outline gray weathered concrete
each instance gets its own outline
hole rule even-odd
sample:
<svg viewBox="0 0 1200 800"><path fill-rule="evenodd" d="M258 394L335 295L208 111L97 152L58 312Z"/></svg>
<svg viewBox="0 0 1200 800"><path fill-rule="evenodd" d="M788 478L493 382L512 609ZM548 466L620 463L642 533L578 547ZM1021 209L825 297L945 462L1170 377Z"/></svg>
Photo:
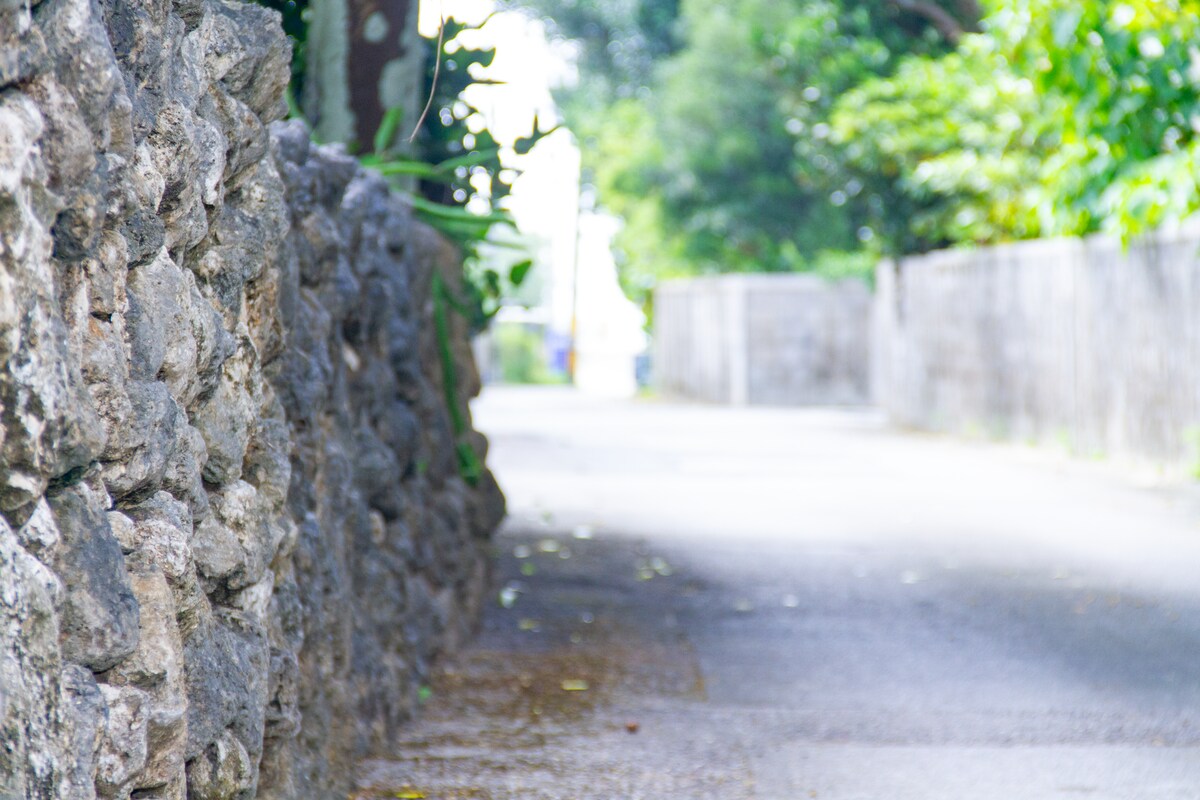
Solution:
<svg viewBox="0 0 1200 800"><path fill-rule="evenodd" d="M475 406L477 420L493 439L493 462L514 513L502 536L498 586L514 588L511 609L492 605L482 638L436 684L424 721L404 734L392 759L365 764L360 797L379 798L415 791L434 797L608 800L613 797L860 800L1058 800L1080 796L1110 800L1194 799L1200 780L1200 509L1188 486L1134 486L1122 472L1030 449L965 443L888 431L872 413L606 403L564 393L489 389ZM561 690L569 678L588 681L586 693Z"/></svg>
<svg viewBox="0 0 1200 800"><path fill-rule="evenodd" d="M871 294L864 282L849 280L830 282L809 274L739 274L665 282L655 292L653 380L662 391L679 397L738 405L860 405L868 400Z"/></svg>
<svg viewBox="0 0 1200 800"><path fill-rule="evenodd" d="M915 427L1064 443L1083 455L1111 454L1194 469L1200 461L1200 283L1197 270L1200 232L1193 228L1159 232L1124 249L1118 241L1103 237L1026 242L974 250L945 251L880 265L877 275L874 393L878 403L898 422Z"/></svg>

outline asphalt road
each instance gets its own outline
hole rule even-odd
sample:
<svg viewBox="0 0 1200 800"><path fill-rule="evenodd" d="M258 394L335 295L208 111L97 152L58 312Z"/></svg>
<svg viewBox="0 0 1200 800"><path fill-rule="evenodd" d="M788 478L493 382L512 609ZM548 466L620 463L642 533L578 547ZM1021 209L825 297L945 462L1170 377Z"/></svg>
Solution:
<svg viewBox="0 0 1200 800"><path fill-rule="evenodd" d="M723 798L861 800L1194 800L1200 797L1200 507L1194 491L1102 464L1074 462L1050 451L894 432L869 412L754 410L585 399L562 390L490 389L474 408L477 423L493 440L492 464L509 499L511 516L498 539L497 593L477 642L438 675L423 717L387 757L364 765L361 798L405 796L587 800Z"/></svg>

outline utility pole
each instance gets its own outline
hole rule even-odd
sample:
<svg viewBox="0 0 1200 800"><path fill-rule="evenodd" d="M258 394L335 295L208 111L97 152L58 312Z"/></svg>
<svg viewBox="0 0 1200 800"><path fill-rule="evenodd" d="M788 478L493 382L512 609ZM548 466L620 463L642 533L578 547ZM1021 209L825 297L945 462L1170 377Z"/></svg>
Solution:
<svg viewBox="0 0 1200 800"><path fill-rule="evenodd" d="M578 288L580 267L580 256L581 224L583 209L583 195L582 162L576 186L572 268L572 288L568 359L568 376L571 384L575 385L577 364L577 323L579 296Z"/></svg>

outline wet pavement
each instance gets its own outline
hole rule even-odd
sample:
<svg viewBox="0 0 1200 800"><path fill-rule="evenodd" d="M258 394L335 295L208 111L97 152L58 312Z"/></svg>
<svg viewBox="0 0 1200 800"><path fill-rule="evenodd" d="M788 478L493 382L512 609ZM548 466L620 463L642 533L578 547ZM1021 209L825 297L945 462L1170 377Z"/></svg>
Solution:
<svg viewBox="0 0 1200 800"><path fill-rule="evenodd" d="M561 390L490 389L475 407L477 422L493 439L492 463L509 498L511 517L497 538L496 592L477 642L438 671L422 713L386 758L364 764L358 797L523 799L722 798L865 800L1035 800L1084 797L1099 800L1193 800L1200 797L1200 504L1193 489L1105 464L1073 462L1047 450L964 442L891 431L868 412L756 410L590 400Z"/></svg>

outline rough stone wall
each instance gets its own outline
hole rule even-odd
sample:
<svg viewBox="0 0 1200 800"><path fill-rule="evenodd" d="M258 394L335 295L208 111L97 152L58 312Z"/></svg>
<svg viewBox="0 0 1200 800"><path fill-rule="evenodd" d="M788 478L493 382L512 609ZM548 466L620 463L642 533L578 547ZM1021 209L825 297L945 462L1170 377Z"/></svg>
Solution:
<svg viewBox="0 0 1200 800"><path fill-rule="evenodd" d="M454 286L456 253L412 219L405 205L336 149L314 147L300 125L280 123L290 52L273 13L255 5L215 0L0 0L0 798L323 798L345 795L354 760L382 746L411 711L430 660L467 632L485 584L483 546L504 505L488 473L473 487L459 477L455 449L460 440L484 456L483 437L451 429L431 315L430 285L436 269ZM477 387L464 327L455 320L452 335L462 410Z"/></svg>
<svg viewBox="0 0 1200 800"><path fill-rule="evenodd" d="M654 371L657 385L670 394L711 402L758 405L850 405L866 403L869 398L871 294L865 282L850 280L832 282L807 274L760 274L711 277L668 282L655 291Z"/></svg>
<svg viewBox="0 0 1200 800"><path fill-rule="evenodd" d="M1139 461L1194 466L1200 441L1200 230L1194 228L1161 232L1128 247L1105 237L1027 242L968 251L946 251L880 265L877 278L875 387L878 403L897 421L915 427L1064 443L1083 455L1116 455Z"/></svg>

